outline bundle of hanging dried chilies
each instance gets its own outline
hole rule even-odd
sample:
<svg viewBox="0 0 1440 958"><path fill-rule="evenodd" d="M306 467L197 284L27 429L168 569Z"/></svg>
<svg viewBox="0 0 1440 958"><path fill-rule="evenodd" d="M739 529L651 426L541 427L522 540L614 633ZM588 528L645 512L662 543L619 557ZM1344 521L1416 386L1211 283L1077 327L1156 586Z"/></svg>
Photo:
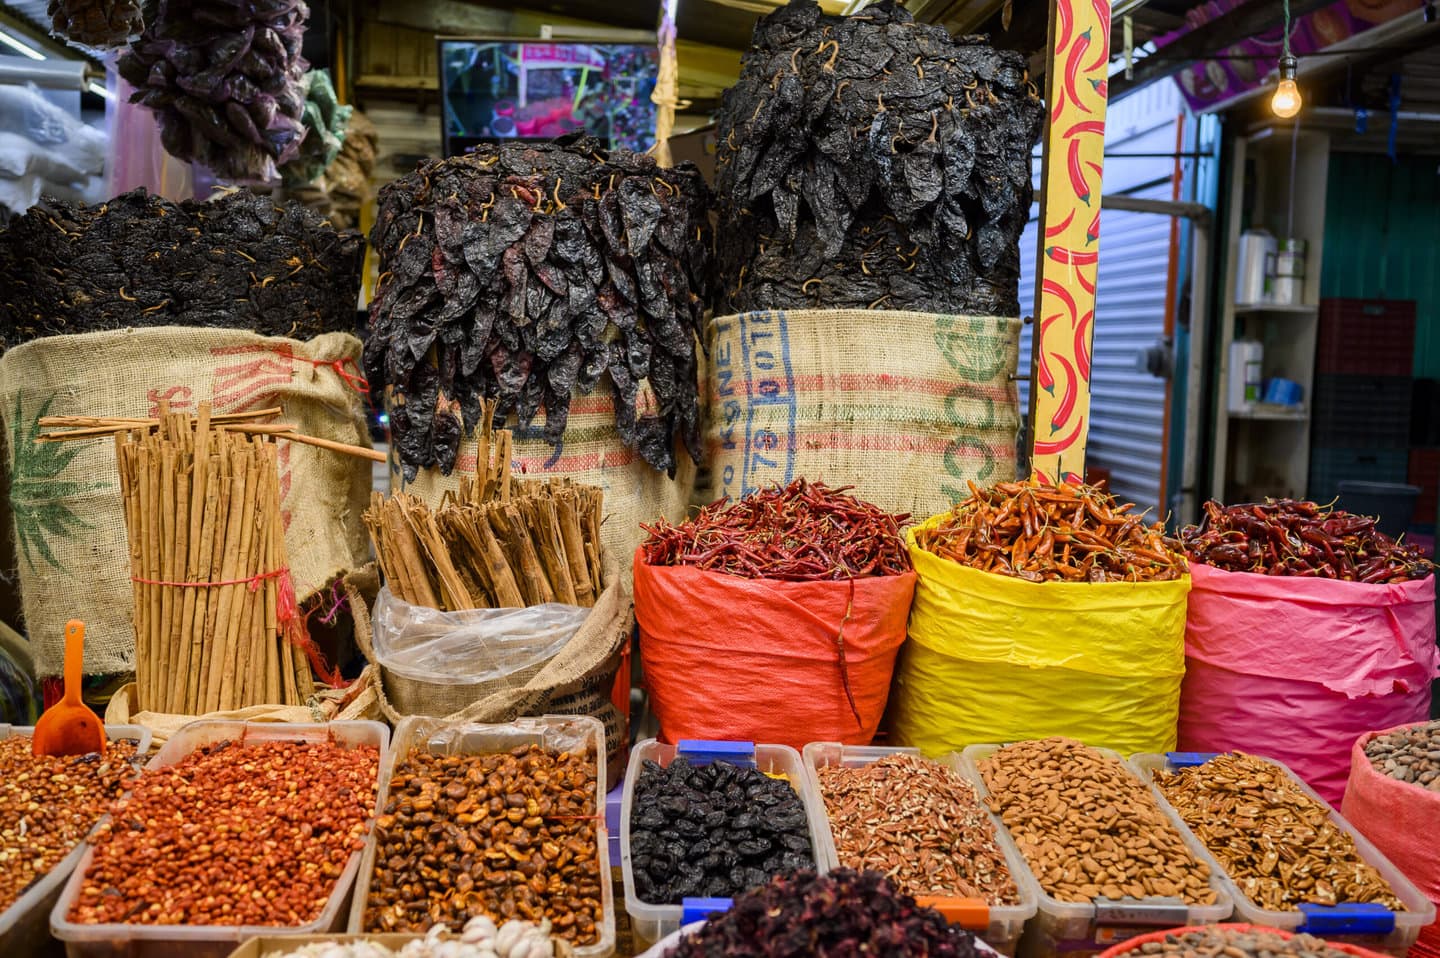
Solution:
<svg viewBox="0 0 1440 958"><path fill-rule="evenodd" d="M555 602L591 608L604 588L601 566L599 533L604 497L599 488L563 480L516 480L510 472L511 433L492 429L493 404L487 404L479 442L477 475L463 478L458 493L447 493L439 508L432 509L416 497L402 492L386 498L376 492L364 517L387 585L396 596L409 604L450 611L483 608L515 608Z"/></svg>
<svg viewBox="0 0 1440 958"><path fill-rule="evenodd" d="M1394 583L1424 578L1434 573L1434 566L1411 544L1398 542L1377 529L1377 519L1323 507L1314 502L1269 498L1263 503L1224 506L1213 500L1205 503L1203 523L1186 527L1181 534L1182 544L1192 560L1228 571L1280 576L1319 577L1375 584Z"/></svg>
<svg viewBox="0 0 1440 958"><path fill-rule="evenodd" d="M723 499L702 509L698 515L677 525L664 521L643 528L650 536L642 546L645 563L657 566L690 566L745 577L800 581L835 580L903 574L912 568L900 530L909 515L894 515L846 493L851 487L831 489L821 483L798 479L786 486L757 491L732 504Z"/></svg>
<svg viewBox="0 0 1440 958"><path fill-rule="evenodd" d="M983 489L970 482L971 496L934 524L917 531L916 544L926 551L976 569L1038 582L1064 581L1093 582L1174 580L1185 574L1186 565L1159 522L1147 525L1143 516L1130 514L1133 504L1117 505L1114 497L1096 486L1064 484L1055 487L1027 481L997 484Z"/></svg>

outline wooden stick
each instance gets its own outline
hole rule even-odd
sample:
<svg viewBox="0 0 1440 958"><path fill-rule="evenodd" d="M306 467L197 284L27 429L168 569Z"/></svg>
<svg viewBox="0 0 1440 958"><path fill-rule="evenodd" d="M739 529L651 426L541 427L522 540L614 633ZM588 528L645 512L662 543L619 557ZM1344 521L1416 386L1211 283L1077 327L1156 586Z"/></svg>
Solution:
<svg viewBox="0 0 1440 958"><path fill-rule="evenodd" d="M209 438L211 404L207 401L200 404L195 434L186 573L187 581L209 581L199 579L204 522L209 505ZM182 694L178 698L178 712L189 714L187 710L193 707L191 691L194 679L192 671L196 666L193 660L192 649L196 642L195 627L197 605L203 606L206 598L199 594L207 590L186 589L182 605L180 658L176 666Z"/></svg>
<svg viewBox="0 0 1440 958"><path fill-rule="evenodd" d="M264 629L266 657L264 702L285 704L280 674L281 653L276 641L287 642L279 633L278 616L278 599L279 583L276 577L265 580L264 599L265 621ZM280 570L279 552L282 545L283 530L278 490L278 457L274 443L265 446L265 471L266 487L263 512L267 522L264 567L268 573Z"/></svg>
<svg viewBox="0 0 1440 958"><path fill-rule="evenodd" d="M569 565L577 606L592 607L595 599L585 551L578 507L578 494L568 488L556 502L556 511L566 559Z"/></svg>
<svg viewBox="0 0 1440 958"><path fill-rule="evenodd" d="M124 425L132 429L136 427L157 427L158 419L111 417L62 416L48 416L39 418L38 424L42 427L109 427L115 425ZM216 424L241 422L281 415L284 410L280 407L275 407L253 411L208 415L211 404L208 400L200 404L200 411L207 414L208 421Z"/></svg>
<svg viewBox="0 0 1440 958"><path fill-rule="evenodd" d="M186 660L188 664L185 701L182 711L187 714L200 713L201 697L202 661L206 660L208 611L213 597L213 588L192 589L194 606L189 635ZM204 465L205 483L200 537L194 581L212 581L212 564L215 548L217 522L223 521L220 487L222 479L212 465L207 438L203 445L207 452ZM197 470L202 468L197 461Z"/></svg>
<svg viewBox="0 0 1440 958"><path fill-rule="evenodd" d="M293 424L234 423L228 426L232 431L257 435L275 435L290 441L376 462L387 462L386 454L379 450L337 442L296 432ZM136 425L129 423L117 423L109 426L79 429L61 433L41 433L36 440L42 442L59 442L88 439L133 429Z"/></svg>
<svg viewBox="0 0 1440 958"><path fill-rule="evenodd" d="M231 512L239 507L231 501L234 479L229 450L232 437L222 431L215 433L215 452L212 457L211 472L216 475L219 498L209 571L205 581L218 581L224 578L224 565L229 552L226 547ZM201 665L200 683L197 692L196 714L214 710L209 692L211 682L219 666L215 661L215 648L219 641L217 626L219 621L220 589L206 588L206 624L202 634L204 643L200 657Z"/></svg>
<svg viewBox="0 0 1440 958"><path fill-rule="evenodd" d="M219 586L218 631L214 636L210 652L211 665L205 711L227 708L223 703L233 681L230 671L232 658L231 647L235 618L232 612L236 585ZM224 538L227 545L220 581L232 581L237 577L240 558L238 547L241 538L247 503L247 473L242 453L233 446L227 450L231 472L231 506Z"/></svg>

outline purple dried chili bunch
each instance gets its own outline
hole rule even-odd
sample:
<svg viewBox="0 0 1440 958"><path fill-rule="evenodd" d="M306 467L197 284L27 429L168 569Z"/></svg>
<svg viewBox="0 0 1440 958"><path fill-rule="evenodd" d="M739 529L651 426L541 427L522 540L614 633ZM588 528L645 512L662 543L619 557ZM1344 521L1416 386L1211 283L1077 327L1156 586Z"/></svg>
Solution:
<svg viewBox="0 0 1440 958"><path fill-rule="evenodd" d="M303 79L308 63L300 54L309 8L300 0L222 0L218 3L195 0L160 0L146 10L144 33L118 61L119 74L136 89L130 100L154 110L160 122L162 144L171 155L203 164L221 178L238 181L267 181L277 177L277 167L296 157L304 131L302 119L307 94Z"/></svg>
<svg viewBox="0 0 1440 958"><path fill-rule="evenodd" d="M770 883L736 898L730 910L709 919L697 932L683 938L666 958L796 958L819 955L835 958L868 955L892 958L974 958L980 954L973 934L949 923L938 911L919 906L911 896L899 893L879 872L838 869L822 877L808 871L775 877Z"/></svg>

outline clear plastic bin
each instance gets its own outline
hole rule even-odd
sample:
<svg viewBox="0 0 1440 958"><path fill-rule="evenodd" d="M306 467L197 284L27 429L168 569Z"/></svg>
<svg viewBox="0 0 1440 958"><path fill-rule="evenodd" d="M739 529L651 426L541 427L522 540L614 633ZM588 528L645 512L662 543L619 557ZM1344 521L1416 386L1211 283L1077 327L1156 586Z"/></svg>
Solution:
<svg viewBox="0 0 1440 958"><path fill-rule="evenodd" d="M652 904L641 901L636 892L632 864L630 831L635 785L645 761L652 760L666 768L678 754L678 746L661 743L653 738L641 741L632 749L626 775L621 814L622 871L626 910L630 917L636 952L642 951L681 927L685 914L684 906L679 904ZM812 847L818 873L827 872L821 851L826 830L824 809L806 774L800 754L788 746L755 744L753 757L756 767L765 774L784 774L800 796L807 815Z"/></svg>
<svg viewBox="0 0 1440 958"><path fill-rule="evenodd" d="M926 903L947 911L946 902L952 902L962 907L958 912L966 917L957 923L979 934L980 938L1004 955L1014 955L1026 922L1037 913L1038 888L1013 843L1001 843L997 840L1019 891L1020 903L1008 906L989 906L979 899L926 899ZM891 754L903 754L923 757L919 749L902 747L848 746L833 742L818 742L805 745L802 755L809 784L821 810L826 809L817 769L837 765L859 769ZM824 819L818 856L828 870L841 866L827 812Z"/></svg>
<svg viewBox="0 0 1440 958"><path fill-rule="evenodd" d="M0 914L0 956L39 956L53 949L49 923L50 912L58 899L65 881L84 855L86 844L82 841L42 878L37 881ZM153 734L148 728L132 725L107 725L104 730L109 741L127 739L137 741L136 756L142 758L149 750ZM33 736L33 726L13 726L0 724L0 740L18 736L29 738Z"/></svg>
<svg viewBox="0 0 1440 958"><path fill-rule="evenodd" d="M595 809L602 820L597 829L597 853L599 857L602 916L599 924L600 940L595 944L574 949L574 958L608 958L615 950L617 939L609 842L603 821L606 793L606 743L604 726L598 719L587 716L549 716L516 719L510 723L448 723L441 719L409 717L398 723L388 760L382 764L377 808L383 810L389 798L389 787L395 771L414 747L425 745L434 753L471 755L497 753L532 744L555 750L575 750L589 744L597 758ZM373 831L367 840L353 894L347 931L352 934L362 934L365 911L379 845Z"/></svg>
<svg viewBox="0 0 1440 958"><path fill-rule="evenodd" d="M1077 958L1097 954L1125 940L1156 929L1218 923L1231 916L1233 905L1229 889L1218 871L1212 868L1209 885L1217 892L1215 905L1188 905L1176 898L1082 904L1061 902L1046 893L1026 861L1023 868L1028 879L1034 883L1038 897L1038 911L1021 942L1020 953L1025 958L1051 958L1062 953L1068 958ZM967 746L962 755L951 755L953 765L970 779L983 799L990 797L977 764L1003 746L987 744ZM1204 857L1204 849L1168 806L1161 804L1161 808L1177 828L1187 846L1198 857ZM1025 860L998 814L990 813L1006 852ZM1117 752L1106 749L1096 749L1132 775L1136 772Z"/></svg>
<svg viewBox="0 0 1440 958"><path fill-rule="evenodd" d="M1282 762L1257 755L1280 769L1309 797L1325 808L1334 823L1352 837L1362 859L1376 868L1408 910L1393 913L1395 927L1387 933L1365 929L1363 924L1337 915L1339 925L1311 931L1321 937L1403 957L1417 939L1421 929L1435 920L1437 908L1383 854ZM1198 843L1205 860L1222 876L1233 899L1235 920L1295 932L1308 920L1303 912L1267 910L1245 896L1234 879L1226 873L1217 860L1202 843ZM1154 780L1158 771L1173 771L1175 767L1167 754L1144 753L1132 756L1129 763L1151 787L1161 805L1175 818L1180 818ZM1345 931L1347 924L1360 930Z"/></svg>
<svg viewBox="0 0 1440 958"><path fill-rule="evenodd" d="M314 922L293 928L267 926L84 924L68 921L68 915L79 893L94 850L88 847L50 915L53 936L64 941L68 958L223 958L248 938L265 935L279 937L341 931L352 884L359 868L362 851L352 854L319 917ZM200 720L186 725L164 743L146 767L148 771L173 765L203 746L229 740L243 744L279 741L333 741L345 747L373 746L379 749L380 768L384 768L390 731L383 723L371 721L337 721L325 724L297 724L224 720Z"/></svg>

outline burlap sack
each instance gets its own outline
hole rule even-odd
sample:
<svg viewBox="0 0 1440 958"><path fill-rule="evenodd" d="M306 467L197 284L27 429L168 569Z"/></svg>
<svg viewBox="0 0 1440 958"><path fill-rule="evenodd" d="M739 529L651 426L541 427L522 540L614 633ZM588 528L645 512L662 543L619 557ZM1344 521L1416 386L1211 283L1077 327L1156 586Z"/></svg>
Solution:
<svg viewBox="0 0 1440 958"><path fill-rule="evenodd" d="M154 417L161 399L168 399L173 410L194 412L202 400L210 400L217 414L282 405L283 419L306 434L350 444L370 445L355 368L362 344L354 337L336 332L303 342L230 330L164 327L45 338L14 348L0 357L0 412L9 441L12 504L24 616L41 678L62 672L64 622L75 617L87 622L86 671L90 674L122 673L133 669L132 605L125 526L113 445L109 440L38 443L38 418L49 415ZM369 547L362 519L372 481L369 461L283 441L279 443L281 491L289 562L297 597L302 601L366 559Z"/></svg>
<svg viewBox="0 0 1440 958"><path fill-rule="evenodd" d="M559 715L587 715L599 719L605 727L610 781L623 774L628 735L628 710L618 709L612 699L617 673L624 662L633 631L634 615L629 590L620 580L612 552L602 557L606 585L585 623L561 652L521 686L483 691L484 697L448 714L441 711L454 703L447 700L438 708L412 713L401 711L387 692L393 679L385 676L376 686L381 712L393 724L409 714L419 714L454 722L507 722L522 716ZM374 663L369 619L363 603L351 602L356 622L356 639L365 655ZM345 577L344 590L361 594L374 589L373 570Z"/></svg>
<svg viewBox="0 0 1440 958"><path fill-rule="evenodd" d="M684 452L678 452L675 480L649 466L636 451L622 443L615 428L613 391L604 380L592 394L573 398L562 445L556 450L541 437L545 419L542 413L528 429L514 435L513 466L516 473L532 477L565 477L603 489L605 519L601 532L602 545L614 556L630 556L645 536L638 526L663 517L676 522L685 515L695 483L695 465ZM446 477L436 469L422 469L413 482L405 482L393 448L390 460L391 490L411 493L436 507L446 491L457 491L461 475L473 475L477 467L475 440L463 441L454 471ZM619 576L628 591L633 571L625 562Z"/></svg>
<svg viewBox="0 0 1440 958"><path fill-rule="evenodd" d="M857 495L886 509L925 518L968 496L967 480L985 483L1013 480L1019 416L1017 387L1011 377L1018 365L1019 319L957 316L895 311L793 310L756 312L714 318L709 326L707 457L712 478L708 498L737 497L800 477L854 487Z"/></svg>
<svg viewBox="0 0 1440 958"><path fill-rule="evenodd" d="M380 720L378 673L373 665L367 666L357 680L344 688L321 691L305 706L258 705L235 710L213 712L200 715L187 715L146 711L132 712L135 695L135 683L128 683L112 697L105 711L105 724L126 724L139 725L151 730L156 748L189 723L199 720L232 720L266 722L313 723L340 720Z"/></svg>

